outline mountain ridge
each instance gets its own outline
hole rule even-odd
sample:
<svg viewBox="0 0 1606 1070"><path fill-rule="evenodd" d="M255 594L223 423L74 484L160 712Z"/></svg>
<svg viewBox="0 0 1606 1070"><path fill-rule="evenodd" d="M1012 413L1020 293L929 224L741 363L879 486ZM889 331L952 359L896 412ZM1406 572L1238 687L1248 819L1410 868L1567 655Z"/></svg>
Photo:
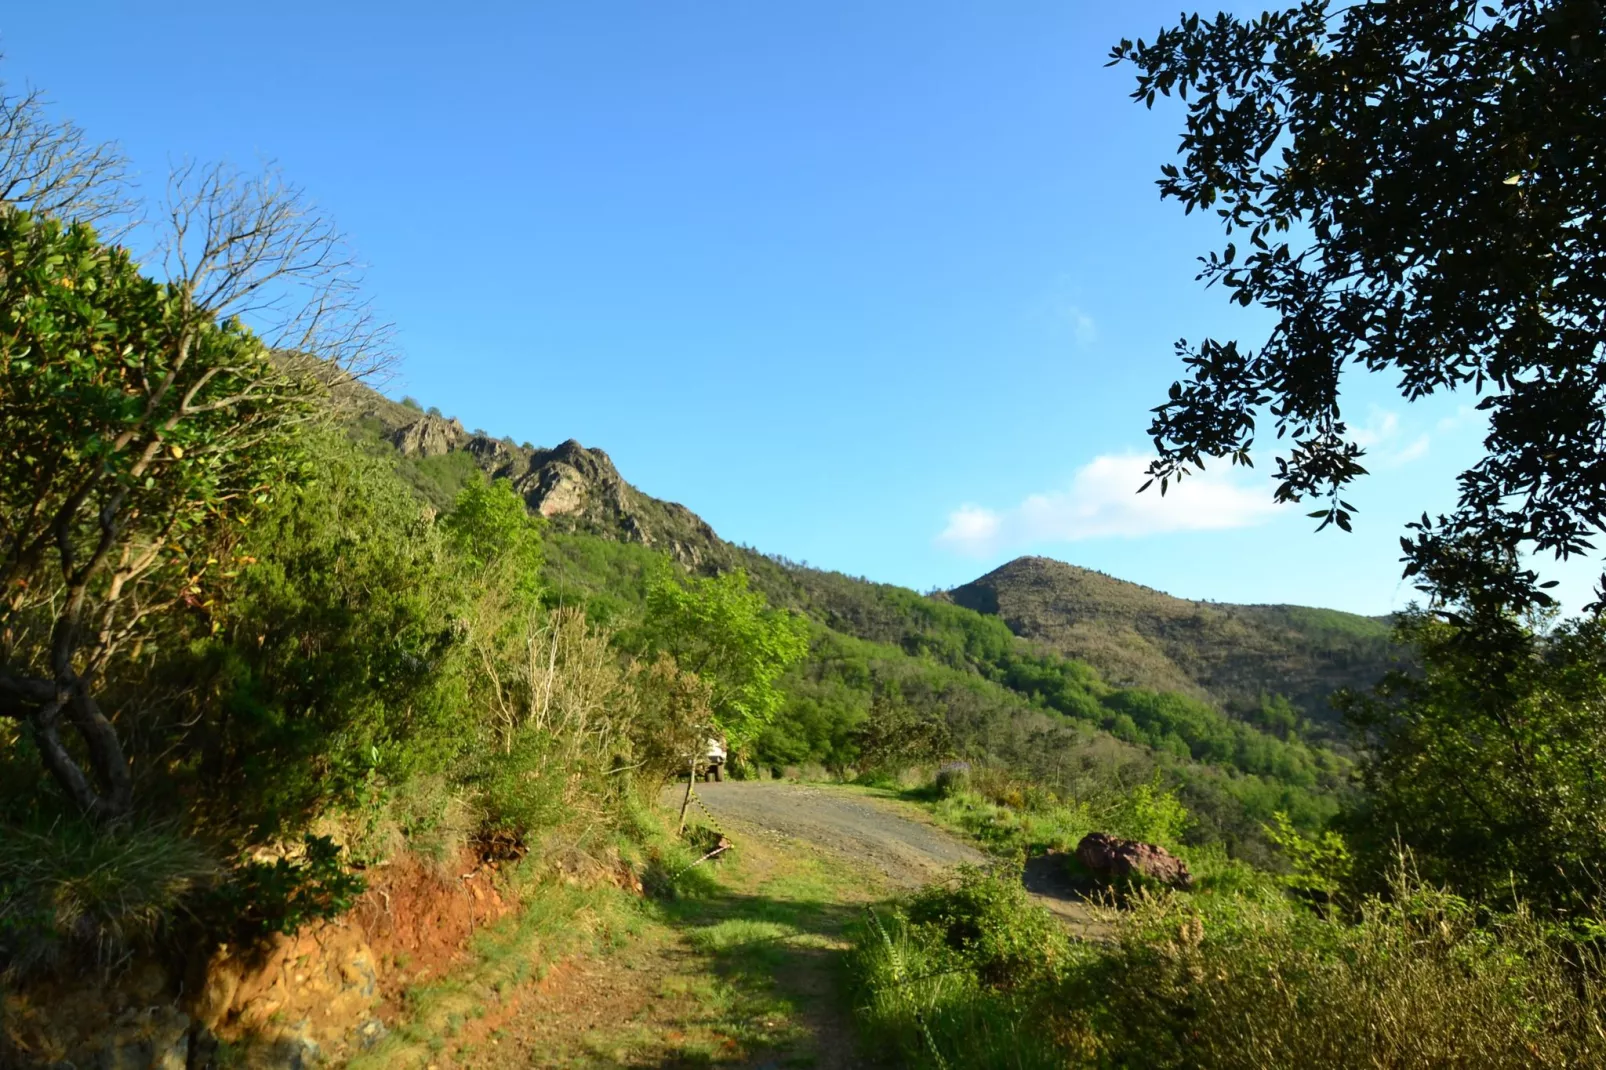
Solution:
<svg viewBox="0 0 1606 1070"><path fill-rule="evenodd" d="M605 451L584 446L572 437L549 449L466 430L458 420L369 394L357 408L357 422L374 437L390 445L408 465L403 471L438 509L447 506L462 480L475 468L494 479L508 479L529 507L559 530L592 534L636 543L662 551L687 568L714 571L734 565L737 551L689 508L642 493L623 478ZM432 466L447 477L444 481L428 480Z"/></svg>
<svg viewBox="0 0 1606 1070"><path fill-rule="evenodd" d="M1283 696L1327 734L1337 734L1327 695L1338 687L1369 687L1392 662L1388 623L1383 620L1314 607L1192 601L1052 558L1024 556L956 588L922 596L1002 619L1012 633L1051 652L1085 662L1113 685L1187 694L1243 719L1265 721L1267 698ZM758 585L814 611L826 609L834 627L865 638L885 639L863 609L870 603L844 588L872 582L792 565L789 583L765 582L763 575L776 560L723 539L689 507L650 496L625 480L605 451L569 439L550 449L465 430L458 420L363 389L357 398L355 423L375 448L393 451L403 475L437 508L445 508L475 472L509 481L531 509L559 531L594 535L663 552L688 570L709 573L747 566Z"/></svg>

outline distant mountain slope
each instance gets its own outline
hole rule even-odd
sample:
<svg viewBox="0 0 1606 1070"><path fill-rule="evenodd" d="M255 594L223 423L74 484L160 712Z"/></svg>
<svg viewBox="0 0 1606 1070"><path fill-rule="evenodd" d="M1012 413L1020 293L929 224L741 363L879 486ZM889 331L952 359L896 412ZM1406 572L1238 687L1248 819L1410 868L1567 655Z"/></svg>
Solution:
<svg viewBox="0 0 1606 1070"><path fill-rule="evenodd" d="M956 604L1001 618L1015 634L1037 641L1058 653L1092 664L1112 684L1183 692L1212 700L1233 712L1245 713L1258 708L1262 693L1281 693L1318 723L1335 720L1326 697L1339 687L1367 687L1391 664L1390 626L1386 620L1327 610L1285 605L1247 606L1190 601L1049 558L1025 556L947 594Z"/></svg>

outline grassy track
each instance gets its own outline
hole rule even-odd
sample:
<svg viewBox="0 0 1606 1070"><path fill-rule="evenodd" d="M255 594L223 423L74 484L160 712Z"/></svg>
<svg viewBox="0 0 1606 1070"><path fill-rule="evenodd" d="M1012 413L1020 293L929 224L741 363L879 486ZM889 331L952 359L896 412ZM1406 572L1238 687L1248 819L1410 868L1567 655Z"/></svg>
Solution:
<svg viewBox="0 0 1606 1070"><path fill-rule="evenodd" d="M681 875L675 898L643 899L611 888L584 890L556 885L544 891L527 912L482 935L474 962L451 977L408 994L407 1022L353 1067L479 1067L843 1067L875 1065L855 1052L850 1014L841 996L847 925L869 904L891 891L878 874L739 820L722 823L737 846L724 858Z"/></svg>

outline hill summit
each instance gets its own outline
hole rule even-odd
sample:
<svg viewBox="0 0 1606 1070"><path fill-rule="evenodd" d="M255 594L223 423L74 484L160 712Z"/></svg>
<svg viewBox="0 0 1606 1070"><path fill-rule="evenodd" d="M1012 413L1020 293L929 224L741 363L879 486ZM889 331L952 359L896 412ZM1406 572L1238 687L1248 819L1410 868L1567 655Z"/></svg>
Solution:
<svg viewBox="0 0 1606 1070"><path fill-rule="evenodd" d="M1316 721L1334 721L1326 696L1340 687L1370 687L1392 662L1391 628L1387 619L1292 605L1239 605L1188 600L1047 557L1023 556L947 594L957 604L1002 619L1015 634L1092 665L1112 684L1185 692L1212 701L1236 713L1257 710L1264 695L1282 694Z"/></svg>

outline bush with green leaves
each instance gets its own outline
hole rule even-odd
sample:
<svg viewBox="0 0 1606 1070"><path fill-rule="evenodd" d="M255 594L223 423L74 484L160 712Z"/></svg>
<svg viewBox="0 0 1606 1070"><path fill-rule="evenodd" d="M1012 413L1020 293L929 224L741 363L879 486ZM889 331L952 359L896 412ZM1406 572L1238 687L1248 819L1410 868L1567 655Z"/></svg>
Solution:
<svg viewBox="0 0 1606 1070"><path fill-rule="evenodd" d="M285 428L301 411L309 384L236 319L218 319L185 283L161 284L144 276L125 250L105 245L88 226L62 224L0 205L0 464L0 716L25 724L35 753L76 811L103 821L127 816L135 807L127 728L108 713L106 688L167 617L187 606L204 606L218 569L207 552L211 540L281 486L297 448Z"/></svg>
<svg viewBox="0 0 1606 1070"><path fill-rule="evenodd" d="M1402 618L1400 638L1418 651L1422 672L1393 674L1371 695L1351 695L1342 701L1352 722L1366 735L1368 757L1363 767L1366 793L1343 823L1360 856L1356 875L1375 886L1403 845L1426 876L1472 898L1509 907L1520 901L1538 909L1590 916L1606 897L1606 667L1606 622L1596 619L1566 623L1548 634L1511 623L1497 635L1425 613L1412 613Z"/></svg>
<svg viewBox="0 0 1606 1070"><path fill-rule="evenodd" d="M991 871L963 865L951 884L934 885L911 898L901 911L911 931L931 948L951 957L953 964L973 972L984 987L1003 990L1026 986L1054 975L1068 955L1069 940L1063 927L1041 908L1032 903L1021 883L1020 872L1007 866Z"/></svg>
<svg viewBox="0 0 1606 1070"><path fill-rule="evenodd" d="M1463 899L1397 875L1387 898L1369 897L1350 916L1317 916L1265 884L1224 894L1137 893L1101 919L1115 930L1110 943L1071 942L1042 908L1028 902L1016 879L970 873L957 886L929 888L891 918L871 917L858 933L852 960L861 1019L873 1038L893 1047L912 1064L962 1068L1091 1066L1231 1070L1478 1067L1569 1067L1602 1065L1606 1058L1606 1003L1598 951L1524 912L1489 917Z"/></svg>
<svg viewBox="0 0 1606 1070"><path fill-rule="evenodd" d="M671 655L682 668L709 682L712 722L710 729L726 737L728 747L737 750L752 742L773 719L784 699L776 684L785 668L808 653L806 621L788 612L773 610L762 593L750 590L746 573L738 570L710 578L687 577L683 582L663 573L648 591L643 633L651 649Z"/></svg>
<svg viewBox="0 0 1606 1070"><path fill-rule="evenodd" d="M214 554L226 562L226 583L195 637L146 683L154 688L190 685L172 720L161 722L160 743L179 759L163 774L165 787L195 809L197 827L245 843L299 834L316 815L333 806L354 805L375 776L393 783L443 767L472 743L478 726L467 705L464 657L455 622L463 589L455 582L449 550L417 501L382 462L362 455L338 429L307 429L302 441L312 466L303 481L217 545Z"/></svg>
<svg viewBox="0 0 1606 1070"><path fill-rule="evenodd" d="M891 1049L912 1065L1059 1067L1064 1057L1042 1025L1059 978L1084 952L1046 910L1032 902L1021 887L1018 872L964 868L952 883L930 887L889 913L871 909L857 930L850 966L860 1021L874 1044Z"/></svg>
<svg viewBox="0 0 1606 1070"><path fill-rule="evenodd" d="M1130 912L1115 918L1120 937L1057 988L1054 1019L1043 1024L1064 1038L1064 1048L1094 1065L1256 1070L1296 1066L1322 1070L1364 1066L1409 1068L1598 1066L1606 1060L1606 999L1597 952L1569 940L1525 911L1490 918L1461 898L1398 875L1385 898L1367 898L1352 917L1320 917L1275 896L1142 897Z"/></svg>
<svg viewBox="0 0 1606 1070"><path fill-rule="evenodd" d="M349 870L343 859L343 848L327 836L305 835L297 853L267 861L245 859L203 897L199 907L212 935L225 935L246 946L270 934L293 934L310 922L334 918L348 910L367 885L362 876Z"/></svg>

